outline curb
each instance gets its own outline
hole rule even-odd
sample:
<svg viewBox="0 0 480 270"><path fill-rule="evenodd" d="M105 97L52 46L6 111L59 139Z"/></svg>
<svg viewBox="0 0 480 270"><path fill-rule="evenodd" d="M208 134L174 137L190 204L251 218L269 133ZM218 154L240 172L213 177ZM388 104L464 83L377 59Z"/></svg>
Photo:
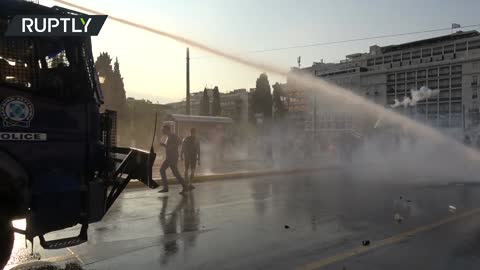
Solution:
<svg viewBox="0 0 480 270"><path fill-rule="evenodd" d="M263 176L288 175L319 171L327 169L335 169L339 166L332 166L320 168L307 168L297 169L283 170L265 171L243 172L226 173L222 174L201 175L195 176L193 183L197 183L215 181L226 180L240 178L249 178ZM146 187L141 181L133 180L128 184L127 188L135 188ZM175 178L168 178L166 182L170 185L177 185L178 183ZM161 185L161 178L154 178L153 180L157 182L157 184Z"/></svg>

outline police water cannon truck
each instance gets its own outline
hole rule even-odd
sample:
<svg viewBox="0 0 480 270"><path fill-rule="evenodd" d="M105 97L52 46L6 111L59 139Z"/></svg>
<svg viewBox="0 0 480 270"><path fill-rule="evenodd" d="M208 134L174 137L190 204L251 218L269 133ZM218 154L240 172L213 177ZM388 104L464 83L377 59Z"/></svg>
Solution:
<svg viewBox="0 0 480 270"><path fill-rule="evenodd" d="M100 221L132 178L137 179L151 188L157 187L151 176L152 166L156 156L152 148L148 151L116 146L116 113L112 111L100 112L103 97L94 65L90 36L34 36L14 37L4 34L14 15L83 15L77 12L58 7L47 7L30 2L14 0L1 0L0 5L0 270L4 267L11 253L14 232L24 234L31 243L37 236L42 247L46 249L58 249L76 245L86 242L89 224ZM63 239L51 239L45 234L77 225L79 229L77 236ZM14 219L26 219L26 229L18 229L11 226Z"/></svg>

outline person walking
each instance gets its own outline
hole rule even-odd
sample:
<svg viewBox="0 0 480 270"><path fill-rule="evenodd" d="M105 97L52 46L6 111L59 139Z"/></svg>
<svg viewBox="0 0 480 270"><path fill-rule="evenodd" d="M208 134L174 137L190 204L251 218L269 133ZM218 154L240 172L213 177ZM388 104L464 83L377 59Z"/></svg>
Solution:
<svg viewBox="0 0 480 270"><path fill-rule="evenodd" d="M162 129L163 134L167 136L167 139L165 143L160 144L165 147L166 152L165 159L162 164L160 170L161 180L162 178L163 189L158 192L160 193L164 193L169 191L167 180L166 172L167 168L170 168L177 181L182 185L183 189L180 193L181 194L188 192L188 188L185 181L180 174L177 167L178 159L178 151L179 143L180 139L171 130L170 125L164 125Z"/></svg>
<svg viewBox="0 0 480 270"><path fill-rule="evenodd" d="M186 182L186 184L190 190L195 188L192 184L196 167L198 160L198 165L200 165L200 144L196 136L196 128L191 128L190 132L190 136L186 137L182 143L181 154L181 159L184 160L185 170L184 175ZM187 175L190 169L190 177Z"/></svg>

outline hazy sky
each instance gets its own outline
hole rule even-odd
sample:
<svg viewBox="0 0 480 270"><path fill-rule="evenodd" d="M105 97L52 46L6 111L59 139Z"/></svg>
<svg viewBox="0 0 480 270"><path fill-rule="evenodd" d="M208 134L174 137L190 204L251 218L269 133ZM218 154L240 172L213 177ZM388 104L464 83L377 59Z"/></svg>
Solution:
<svg viewBox="0 0 480 270"><path fill-rule="evenodd" d="M182 35L202 42L219 49L241 53L249 51L383 35L450 27L453 22L463 25L480 24L480 1L476 0L405 0L401 1L375 0L227 0L70 0L71 2L166 31ZM107 51L113 58L118 57L128 96L146 98L163 103L180 100L185 96L185 45L180 43L111 21L107 20L99 36L93 38L93 55L98 56L100 52ZM191 47L191 92L201 91L205 87L219 86L221 93L235 89L254 87L256 78L262 72L210 55ZM346 54L368 51L368 47L373 44L384 45L407 42L412 40L451 33L449 31L438 32L298 49L252 54L248 57L286 68L297 65L297 57L302 56L302 66L309 66L314 61L340 61ZM277 81L284 82L285 78L269 76L271 85ZM40 0L41 4L49 6L56 4L50 0ZM480 27L463 29L480 31Z"/></svg>

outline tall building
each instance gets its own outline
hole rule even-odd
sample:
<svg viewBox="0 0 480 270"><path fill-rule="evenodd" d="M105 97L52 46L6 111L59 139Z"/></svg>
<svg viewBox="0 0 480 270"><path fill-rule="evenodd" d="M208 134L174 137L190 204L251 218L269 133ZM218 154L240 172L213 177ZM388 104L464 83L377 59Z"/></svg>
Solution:
<svg viewBox="0 0 480 270"><path fill-rule="evenodd" d="M249 106L248 93L246 89L237 89L227 93L220 93L220 100L222 112L222 116L231 117L234 121L244 123L248 121L248 114Z"/></svg>
<svg viewBox="0 0 480 270"><path fill-rule="evenodd" d="M383 46L371 46L368 53L358 53L347 55L345 60L335 64L315 63L310 67L302 69L293 68L291 72L301 72L310 74L327 80L351 90L382 105L390 107L396 100L401 101L406 97L411 97L411 90L417 90L424 86L430 89L439 89L439 94L429 99L420 101L416 106L406 109L402 107L397 109L420 121L439 128L460 130L473 128L479 124L478 78L480 74L480 34L476 31L461 32L397 45ZM291 105L295 108L303 108L307 122L311 115L311 106L305 106L311 103L308 90L296 87L295 83L291 77L287 82L287 96L296 102Z"/></svg>
<svg viewBox="0 0 480 270"><path fill-rule="evenodd" d="M192 93L190 95L191 112L191 115L200 115L200 103L202 99L203 95L203 91ZM183 100L182 101L165 104L168 108L167 112L170 113L181 114L185 114L186 112L186 102L187 101ZM207 89L207 92L209 96L211 103L212 97L212 89Z"/></svg>

